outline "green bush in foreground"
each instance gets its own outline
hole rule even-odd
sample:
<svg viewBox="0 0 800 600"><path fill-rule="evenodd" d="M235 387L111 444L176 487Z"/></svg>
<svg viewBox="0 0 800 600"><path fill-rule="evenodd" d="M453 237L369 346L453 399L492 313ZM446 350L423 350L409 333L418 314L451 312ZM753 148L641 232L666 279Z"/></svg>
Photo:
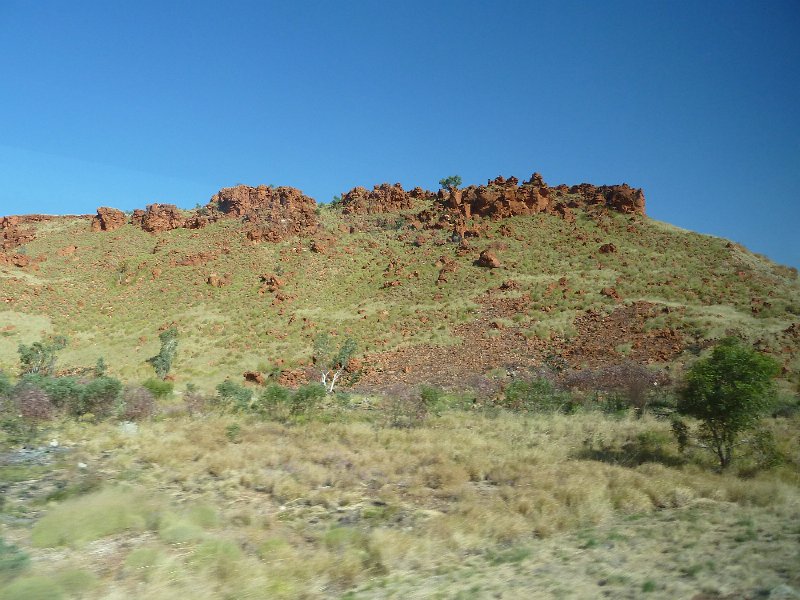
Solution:
<svg viewBox="0 0 800 600"><path fill-rule="evenodd" d="M716 346L709 357L696 362L687 374L684 386L681 391L677 408L679 413L701 420L699 440L718 457L721 469L727 468L733 459L734 451L739 435L744 431L753 429L761 418L770 410L774 390L773 379L779 372L779 366L775 360L744 345L735 338L726 338Z"/></svg>

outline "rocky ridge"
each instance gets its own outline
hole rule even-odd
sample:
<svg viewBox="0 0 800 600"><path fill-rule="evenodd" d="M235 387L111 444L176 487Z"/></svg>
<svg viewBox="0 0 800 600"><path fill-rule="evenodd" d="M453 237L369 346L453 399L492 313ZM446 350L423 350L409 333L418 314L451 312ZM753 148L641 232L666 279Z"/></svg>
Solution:
<svg viewBox="0 0 800 600"><path fill-rule="evenodd" d="M442 190L437 194L419 187L406 191L400 183L375 185L372 190L358 186L343 194L338 201L343 215L372 215L420 210L410 218L409 226L414 229L453 229L454 236L461 238L480 235L480 226L467 223L482 218L497 219L542 213L552 214L569 221L574 220L573 210L612 211L641 216L645 214L645 199L642 190L627 185L597 186L588 184L548 186L540 174L535 173L521 185L516 177L498 177L481 186ZM188 213L170 204L153 204L133 212L130 223L146 231L156 233L179 228L199 229L220 219L233 218L242 220L247 238L255 242L276 242L295 235L314 235L319 229L316 201L295 188L286 186L276 187L262 185L255 187L239 185L218 191L206 205ZM99 207L91 225L93 231L114 231L128 220L122 211L106 207Z"/></svg>

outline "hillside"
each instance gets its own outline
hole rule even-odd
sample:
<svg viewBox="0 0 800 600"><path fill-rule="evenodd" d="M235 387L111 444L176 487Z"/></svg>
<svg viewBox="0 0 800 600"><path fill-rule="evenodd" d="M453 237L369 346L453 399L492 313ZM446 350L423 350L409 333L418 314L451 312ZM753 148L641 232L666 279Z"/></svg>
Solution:
<svg viewBox="0 0 800 600"><path fill-rule="evenodd" d="M320 205L294 188L223 188L206 206L185 212L170 205L152 205L131 215L102 207L96 216L25 216L0 219L4 252L0 254L0 370L15 371L18 346L55 333L70 340L58 363L64 371L92 365L104 356L114 374L128 380L144 379L153 372L145 360L158 351L158 331L174 323L180 334L179 356L173 370L178 388L190 382L208 388L228 377L240 380L244 371L283 372L286 383L303 380L317 332L353 337L358 342L360 385L426 381L450 387L479 384L489 374L547 363L579 369L631 360L644 364L679 365L686 354L729 332L737 333L780 358L788 378L796 381L800 369L800 286L796 270L775 264L726 240L685 231L645 217L643 192L624 186L548 186L537 173L528 182L500 178L478 187L431 192L386 184L351 190L333 204Z"/></svg>
<svg viewBox="0 0 800 600"><path fill-rule="evenodd" d="M685 231L646 217L644 193L628 186L549 186L536 174L528 181L498 178L484 185L433 192L387 184L351 190L324 206L291 187L243 186L221 189L207 204L188 211L160 203L127 214L107 206L85 216L12 215L0 219L0 595L3 599L209 598L638 598L704 600L798 597L800 534L800 404L800 283L796 273L728 241ZM763 366L764 386L758 393L737 386L734 406L764 400L777 366L749 346L774 356L782 368L777 396L758 406L746 431L737 432L735 462L722 462L696 413L681 406L679 389L703 359L736 342L715 343L728 334L746 339L725 377L754 386L753 361ZM336 394L303 382L320 377L311 355L321 334L356 342L358 350ZM178 356L166 383L153 378L159 333L177 331ZM27 361L19 345L66 335L53 377L46 355Z"/></svg>

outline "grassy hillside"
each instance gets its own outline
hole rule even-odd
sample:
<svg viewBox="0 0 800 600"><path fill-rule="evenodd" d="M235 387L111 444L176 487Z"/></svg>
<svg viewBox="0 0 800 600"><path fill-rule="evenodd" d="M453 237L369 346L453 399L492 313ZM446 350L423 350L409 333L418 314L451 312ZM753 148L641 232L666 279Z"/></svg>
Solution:
<svg viewBox="0 0 800 600"><path fill-rule="evenodd" d="M613 213L590 217L580 210L575 224L547 214L483 222L487 233L467 240L468 249L449 241L450 230L418 231L409 228L410 214L397 213L369 216L342 215L338 208L320 207L324 231L313 238L295 238L279 243L250 243L236 220L221 220L199 231L180 229L152 235L130 225L113 232L90 232L87 220L68 218L36 224L37 238L23 247L26 256L46 258L34 268L0 267L0 369L15 372L18 346L51 334L67 335L71 344L61 355L60 367L91 366L102 355L113 373L127 380L144 379L153 372L145 361L158 351L158 329L174 323L180 331L179 356L173 371L179 387L191 381L206 388L226 377L240 378L243 371L296 366L309 360L313 338L320 330L354 337L366 357L404 347L470 344L483 335L457 328L489 314L480 297L490 289L494 299L519 299L495 321L483 344L526 339L532 357L572 348L571 362L576 368L588 362L573 354L586 334L575 322L589 310L602 315L640 301L654 304L637 336L676 331L684 347L703 343L732 330L777 352L793 378L798 375L800 339L781 333L800 320L800 284L796 271L773 263L723 239L695 234L652 220ZM608 361L619 360L638 346L637 339L608 339ZM473 265L481 250L491 248L504 267L490 270ZM276 293L263 289L259 275L275 274L284 284ZM485 372L504 365L486 355L480 364L463 367ZM443 259L456 261L444 283L436 284ZM231 283L220 288L206 283L211 274ZM636 357L640 362L660 362L645 352ZM503 281L517 282L510 290L497 290ZM616 252L601 253L600 246L612 244ZM612 287L621 302L601 292Z"/></svg>
<svg viewBox="0 0 800 600"><path fill-rule="evenodd" d="M201 229L148 233L130 224L111 232L92 232L85 217L35 221L36 238L7 252L0 264L0 595L11 600L79 598L483 598L792 598L800 594L800 447L797 385L800 372L800 283L796 273L722 239L687 232L640 216L577 210L575 223L550 213L466 223L475 235L453 242L452 227L421 230L416 210L351 216L338 207L319 207L320 231L276 243L251 243L240 219L223 218ZM778 400L753 429L739 435L734 465L722 470L689 416L675 430L676 392L686 366L729 333L774 356L783 367ZM320 332L357 340L359 351L347 393L328 394L319 386L244 385L243 372L302 374ZM57 363L64 375L93 365L103 356L112 376L18 378L18 346L57 335L70 338ZM155 373L146 360L159 351L159 333L177 327L179 356L172 369L176 392L159 381L137 386Z"/></svg>

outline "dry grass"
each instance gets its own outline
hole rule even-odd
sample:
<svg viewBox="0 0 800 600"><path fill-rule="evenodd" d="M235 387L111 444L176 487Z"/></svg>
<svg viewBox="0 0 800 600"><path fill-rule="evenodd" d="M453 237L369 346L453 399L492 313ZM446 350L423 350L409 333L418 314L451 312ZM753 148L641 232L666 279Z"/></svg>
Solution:
<svg viewBox="0 0 800 600"><path fill-rule="evenodd" d="M473 598L504 589L505 597L523 597L523 591L544 580L539 597L580 597L604 578L625 598L654 586L654 597L679 597L705 588L715 570L701 562L700 555L720 539L740 539L742 545L708 559L727 570L716 580L719 590L797 583L785 570L765 568L768 557L783 562L796 547L800 530L781 530L800 515L800 480L795 463L744 479L735 473L715 474L700 462L682 460L669 437L668 423L653 419L612 419L597 413L525 417L502 413L494 417L453 410L411 429L386 428L376 411L354 412L345 418L294 425L227 416L181 417L141 424L135 434L111 424L66 423L50 433L71 449L66 461L81 461L106 484L102 489L46 507L31 531L5 523L3 531L34 556L28 579L76 568L95 583L80 593L86 598L167 598L188 592L201 598L332 598L357 587L354 597L454 597L457 590ZM797 453L797 423L783 420L774 428L786 451ZM629 568L602 553L609 543L634 565ZM749 544L764 560L747 566L741 554ZM631 439L649 443L649 455L630 450ZM672 571L686 559L691 579ZM648 585L645 564L659 564ZM578 577L566 587L561 577Z"/></svg>

